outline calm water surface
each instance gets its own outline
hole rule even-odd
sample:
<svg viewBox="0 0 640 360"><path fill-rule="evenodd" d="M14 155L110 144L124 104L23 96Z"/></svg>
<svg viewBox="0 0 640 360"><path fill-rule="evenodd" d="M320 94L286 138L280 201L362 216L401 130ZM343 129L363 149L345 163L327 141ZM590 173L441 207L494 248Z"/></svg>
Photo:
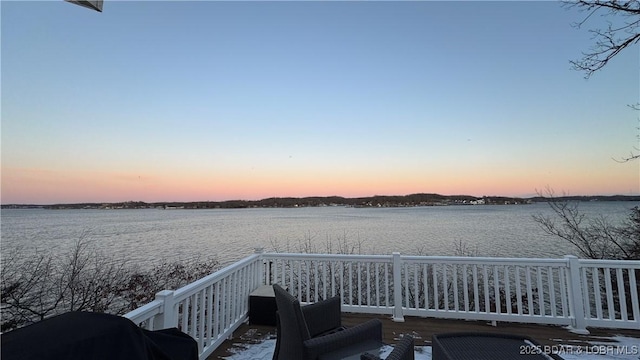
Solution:
<svg viewBox="0 0 640 360"><path fill-rule="evenodd" d="M460 243L479 256L522 257L560 257L566 254L575 254L575 250L563 241L545 234L532 219L533 214L551 214L547 204L492 206L488 205L399 208L361 208L339 207L276 209L145 210L1 210L1 244L3 253L17 247L35 248L48 251L62 251L82 237L95 241L104 254L143 263L158 260L176 260L201 256L218 258L222 264L228 264L253 253L255 248L261 247L268 251L287 251L296 252L310 248L315 252L326 252L330 247L334 252L346 243L350 249L360 244L359 252L370 254L389 254L395 250L405 254L438 255L455 255ZM603 214L616 222L627 217L632 206L637 206L638 202L591 202L580 204L580 209L588 215Z"/></svg>

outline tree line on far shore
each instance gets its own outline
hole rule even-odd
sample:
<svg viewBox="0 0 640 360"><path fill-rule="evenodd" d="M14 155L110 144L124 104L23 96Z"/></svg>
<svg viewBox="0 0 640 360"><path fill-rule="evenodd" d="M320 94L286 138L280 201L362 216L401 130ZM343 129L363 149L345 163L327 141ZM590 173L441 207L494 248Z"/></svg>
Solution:
<svg viewBox="0 0 640 360"><path fill-rule="evenodd" d="M517 205L547 202L548 198L541 196L523 198L519 197L487 196L477 197L469 195L447 195L421 193L417 194L392 196L380 195L366 197L348 198L339 196L315 197L274 197L258 200L199 201L193 202L150 202L134 201L110 203L89 203L38 205L6 204L2 205L2 209L21 208L38 208L59 210L64 209L146 209L150 208L171 209L229 209L252 208L283 208L337 206L368 207L401 207L486 204L487 205ZM640 201L640 196L627 196L623 195L605 196L599 195L597 196L562 196L555 199L563 201Z"/></svg>

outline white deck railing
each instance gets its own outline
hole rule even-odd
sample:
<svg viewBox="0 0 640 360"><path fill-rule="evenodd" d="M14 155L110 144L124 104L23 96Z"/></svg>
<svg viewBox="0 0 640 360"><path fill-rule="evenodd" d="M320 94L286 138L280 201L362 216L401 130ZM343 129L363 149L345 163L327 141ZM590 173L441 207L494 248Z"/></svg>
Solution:
<svg viewBox="0 0 640 360"><path fill-rule="evenodd" d="M123 315L143 327L152 330L173 327L177 327L197 340L200 359L205 359L246 320L248 311L248 300L250 292L262 284L262 261L259 254L248 257L223 269L183 287L175 291L164 290L158 293L154 301Z"/></svg>
<svg viewBox="0 0 640 360"><path fill-rule="evenodd" d="M344 312L386 314L401 322L405 316L413 316L564 325L579 333L588 333L586 326L640 329L639 291L640 287L640 261L582 260L572 256L556 259L404 256L397 253L390 255L342 255L258 253L175 291L163 291L157 294L156 300L125 315L135 322L149 329L177 327L197 340L201 359L205 359L248 317L248 295L259 286L280 283L305 304L337 295L341 295Z"/></svg>

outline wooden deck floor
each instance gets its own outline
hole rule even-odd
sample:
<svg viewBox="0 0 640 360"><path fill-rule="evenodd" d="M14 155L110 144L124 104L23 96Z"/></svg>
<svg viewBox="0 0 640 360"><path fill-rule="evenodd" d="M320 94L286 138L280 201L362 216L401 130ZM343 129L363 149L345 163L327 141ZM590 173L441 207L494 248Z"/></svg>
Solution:
<svg viewBox="0 0 640 360"><path fill-rule="evenodd" d="M592 342L602 342L603 338L612 337L618 335L637 338L640 345L640 330L598 329L589 329L591 333L587 335L576 335L559 326L506 323L499 323L493 327L490 322L482 321L447 320L427 318L405 317L405 322L393 322L389 317L381 316L343 313L343 325L352 326L374 317L382 320L384 342L388 344L394 344L401 334L412 334L416 340L416 346L431 346L431 335L439 333L473 331L518 334L530 336L538 341L543 345L559 345L561 339L565 345L570 342L575 345L586 345ZM243 345L260 343L266 339L275 339L275 327L243 324L234 334L233 339L225 341L207 360L214 360L223 359L238 351ZM270 356L264 355L263 357L252 355L252 358L270 360Z"/></svg>

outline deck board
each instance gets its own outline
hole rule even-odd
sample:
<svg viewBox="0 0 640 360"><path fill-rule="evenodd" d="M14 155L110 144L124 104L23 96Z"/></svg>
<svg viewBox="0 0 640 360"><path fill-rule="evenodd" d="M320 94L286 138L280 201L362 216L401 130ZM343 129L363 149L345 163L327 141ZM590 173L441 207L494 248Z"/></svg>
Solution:
<svg viewBox="0 0 640 360"><path fill-rule="evenodd" d="M395 344L402 334L412 334L416 340L416 346L431 346L431 336L438 333L455 332L484 332L518 334L530 336L538 341L543 345L559 345L561 340L566 344L570 342L576 345L586 345L592 342L602 342L604 338L613 337L617 335L637 338L640 345L640 330L634 330L589 328L591 333L587 335L577 335L560 326L498 322L496 327L486 321L449 320L429 318L405 317L405 322L395 322L386 316L379 315L351 314L343 313L343 325L352 326L372 318L379 318L383 323L383 341L388 344ZM266 338L275 338L275 327L244 324L235 333L233 338L224 342L207 360L218 360L229 356L240 348L238 344L248 345L261 342ZM246 358L261 360L271 360L270 356L263 354L258 356L252 354Z"/></svg>

